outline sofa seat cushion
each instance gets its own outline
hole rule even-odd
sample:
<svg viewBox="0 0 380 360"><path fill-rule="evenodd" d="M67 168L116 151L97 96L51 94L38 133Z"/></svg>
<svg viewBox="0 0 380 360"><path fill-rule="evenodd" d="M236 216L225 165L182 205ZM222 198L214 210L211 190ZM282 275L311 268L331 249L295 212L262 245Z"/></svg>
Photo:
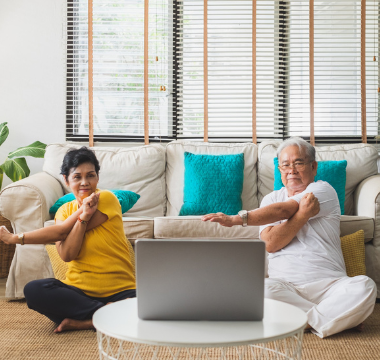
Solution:
<svg viewBox="0 0 380 360"><path fill-rule="evenodd" d="M166 193L167 197L167 216L177 216L180 212L181 207L184 203L184 184L185 164L184 166L185 151L193 154L212 155L219 155L244 154L244 163L243 188L241 196L243 209L250 210L254 209L258 207L257 194L257 146L252 143L214 143L187 141L181 141L177 140L169 143L166 148L166 183L167 189Z"/></svg>
<svg viewBox="0 0 380 360"><path fill-rule="evenodd" d="M97 188L107 190L128 190L140 195L140 199L128 212L128 216L164 216L166 208L165 179L165 148L157 144L135 147L97 147L91 148L95 153L100 164L99 181ZM68 144L51 144L47 146L44 161L43 170L53 176L60 182L66 193L71 191L64 182L60 172L62 161L67 151L71 148L80 148L80 145Z"/></svg>
<svg viewBox="0 0 380 360"><path fill-rule="evenodd" d="M124 231L126 236L133 246L136 239L140 238L144 238L153 239L153 229L154 223L153 218L149 217L123 217L123 221ZM45 222L44 227L54 225L54 220L50 220Z"/></svg>
<svg viewBox="0 0 380 360"><path fill-rule="evenodd" d="M206 238L245 239L259 239L259 227L257 226L241 227L243 226L224 227L216 223L202 221L200 216L169 216L167 217L158 217L154 218L154 238L160 239L181 238L195 238L199 239Z"/></svg>
<svg viewBox="0 0 380 360"><path fill-rule="evenodd" d="M341 237L352 234L360 230L364 230L364 242L366 243L372 240L374 236L374 219L370 217L360 216L354 216L342 215L340 223L340 231L341 231L340 235Z"/></svg>

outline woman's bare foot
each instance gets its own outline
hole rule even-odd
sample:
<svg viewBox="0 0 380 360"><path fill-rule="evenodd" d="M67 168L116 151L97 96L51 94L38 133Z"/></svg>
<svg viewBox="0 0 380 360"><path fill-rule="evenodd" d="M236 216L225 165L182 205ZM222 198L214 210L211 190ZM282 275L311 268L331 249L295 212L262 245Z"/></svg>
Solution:
<svg viewBox="0 0 380 360"><path fill-rule="evenodd" d="M66 318L61 323L54 331L56 333L60 333L65 331L76 330L92 330L94 329L93 324L91 319L85 320L77 320Z"/></svg>

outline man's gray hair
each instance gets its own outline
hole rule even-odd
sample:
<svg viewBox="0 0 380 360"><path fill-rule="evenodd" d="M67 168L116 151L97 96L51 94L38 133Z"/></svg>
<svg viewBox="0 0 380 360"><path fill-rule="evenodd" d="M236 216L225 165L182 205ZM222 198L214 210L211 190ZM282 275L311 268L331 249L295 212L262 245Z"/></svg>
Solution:
<svg viewBox="0 0 380 360"><path fill-rule="evenodd" d="M301 152L303 148L304 150L308 160L311 161L315 161L315 148L309 143L300 137L291 137L281 143L277 150L277 158L280 159L280 155L283 149L284 150L286 147L291 146L298 146L298 147Z"/></svg>

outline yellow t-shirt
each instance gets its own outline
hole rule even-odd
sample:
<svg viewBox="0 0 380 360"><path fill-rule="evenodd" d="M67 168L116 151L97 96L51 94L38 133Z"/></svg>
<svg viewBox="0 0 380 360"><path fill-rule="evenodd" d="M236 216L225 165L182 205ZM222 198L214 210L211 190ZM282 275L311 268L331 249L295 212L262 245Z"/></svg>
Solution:
<svg viewBox="0 0 380 360"><path fill-rule="evenodd" d="M106 190L101 190L98 205L98 210L108 216L108 220L95 228L88 231L85 234L82 246L77 258L68 263L68 269L64 283L81 289L85 294L95 297L107 297L122 291L136 288L135 279L129 251L126 241L128 241L124 233L122 218L121 207L118 200L114 194ZM55 218L64 221L73 213L78 210L78 203L76 199L61 206L56 213Z"/></svg>

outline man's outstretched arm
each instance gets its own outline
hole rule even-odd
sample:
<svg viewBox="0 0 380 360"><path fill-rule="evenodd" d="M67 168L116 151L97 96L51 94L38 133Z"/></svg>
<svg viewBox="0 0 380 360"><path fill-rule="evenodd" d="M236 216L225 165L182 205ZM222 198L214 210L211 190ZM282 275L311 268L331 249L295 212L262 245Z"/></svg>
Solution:
<svg viewBox="0 0 380 360"><path fill-rule="evenodd" d="M288 201L271 204L267 206L248 212L248 220L247 222L249 226L259 225L263 225L275 222L282 220L291 218L298 210L299 206L298 202L294 200L288 200ZM220 213L214 214L208 214L202 217L202 221L218 222L223 226L230 227L236 225L242 225L243 223L241 217L238 215L231 216Z"/></svg>
<svg viewBox="0 0 380 360"><path fill-rule="evenodd" d="M300 202L298 211L287 221L274 226L269 226L262 231L260 235L261 239L265 241L267 252L272 253L280 250L291 242L298 232L307 222L310 218L318 214L320 209L318 199L311 192L303 196Z"/></svg>

